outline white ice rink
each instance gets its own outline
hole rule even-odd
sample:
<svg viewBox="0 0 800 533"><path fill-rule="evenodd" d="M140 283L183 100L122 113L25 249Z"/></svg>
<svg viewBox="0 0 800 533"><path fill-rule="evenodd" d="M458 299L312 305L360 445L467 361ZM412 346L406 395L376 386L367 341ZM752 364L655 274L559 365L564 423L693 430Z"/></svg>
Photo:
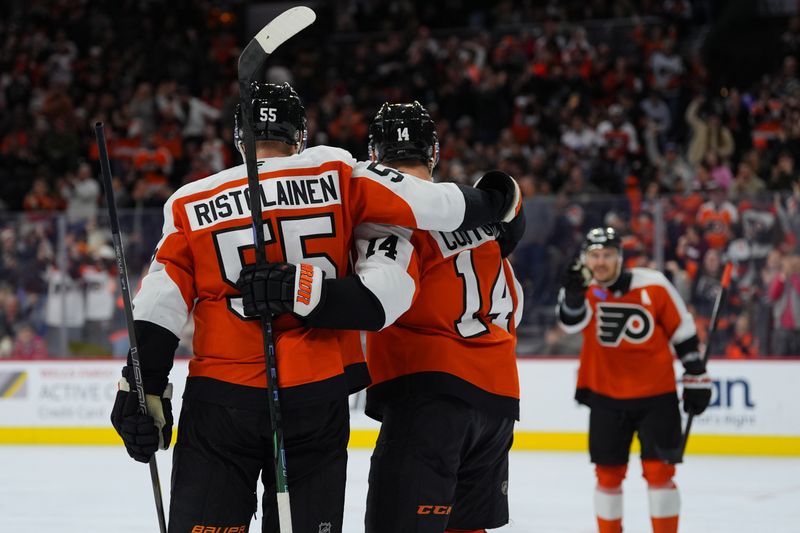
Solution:
<svg viewBox="0 0 800 533"><path fill-rule="evenodd" d="M36 447L0 446L0 533L15 533L137 533L158 531L148 468L129 459L122 447ZM680 530L684 533L800 533L800 458L754 458L690 456L678 470L677 481L681 489L683 501ZM590 533L595 531L592 510L593 472L584 453L512 452L510 487L511 525L492 531L536 533ZM344 533L362 533L369 450L351 451L345 515ZM645 533L650 531L645 488L639 464L634 460L625 484L625 533ZM170 451L158 454L162 490L168 495ZM260 533L260 523L255 520L251 532Z"/></svg>

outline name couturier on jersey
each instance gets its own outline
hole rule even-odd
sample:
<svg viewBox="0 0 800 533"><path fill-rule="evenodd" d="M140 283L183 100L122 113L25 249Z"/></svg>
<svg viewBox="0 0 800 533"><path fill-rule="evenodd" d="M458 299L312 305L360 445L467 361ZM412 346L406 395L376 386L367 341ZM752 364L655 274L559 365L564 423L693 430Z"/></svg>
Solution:
<svg viewBox="0 0 800 533"><path fill-rule="evenodd" d="M263 338L258 318L245 313L243 297L272 282L256 266L245 165L239 165L181 187L164 205L164 227L151 266L133 303L143 382L151 417L138 414L137 395L129 390L133 367L125 366L111 419L132 458L146 463L157 448L166 449L172 437L171 389L168 380L179 335L190 316L194 319L193 349L173 459L169 530L173 532L208 531L246 531L257 505L256 491L259 474L265 486L263 531L274 532L278 530ZM323 523L331 533L341 533L349 428L348 393L367 384L358 331L312 329L309 315L324 288L351 270L349 259L355 227L363 223L384 223L440 231L467 230L514 217L520 206L519 188L510 176L492 176L479 188L424 182L373 162L358 162L345 150L323 145L306 148L306 110L290 85L254 83L252 104L266 253L269 262L303 264L291 294L300 296L293 314L282 314L273 323L293 524L295 531L320 531ZM241 118L237 110L235 137L241 152Z"/></svg>
<svg viewBox="0 0 800 533"><path fill-rule="evenodd" d="M510 222L452 231L425 231L365 222L354 229L356 262L353 274L323 286L304 323L322 328L367 330L367 361L372 382L367 391L366 414L383 422L371 463L365 522L365 533L433 533L452 532L479 533L508 523L508 453L512 442L514 421L519 418L519 387L516 363L516 327L521 316L522 292L507 258L524 231L524 218L521 211ZM393 166L415 184L430 185L439 147L434 124L425 108L416 102L408 104L384 104L370 125L370 152L374 162ZM305 265L286 263L266 265L268 283L258 290L245 293L245 313L299 313L295 295ZM476 186L483 186L484 180L506 179L500 171L486 174Z"/></svg>

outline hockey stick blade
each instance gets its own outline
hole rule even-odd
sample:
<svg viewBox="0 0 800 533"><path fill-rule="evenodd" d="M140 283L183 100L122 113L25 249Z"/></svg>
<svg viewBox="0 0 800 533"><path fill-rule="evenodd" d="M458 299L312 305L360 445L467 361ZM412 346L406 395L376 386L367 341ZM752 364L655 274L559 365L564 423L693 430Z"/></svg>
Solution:
<svg viewBox="0 0 800 533"><path fill-rule="evenodd" d="M238 66L238 77L240 82L247 81L252 81L255 75L269 55L273 53L279 46L314 22L316 18L315 12L310 8L303 6L297 6L283 12L261 29L258 33L248 44L240 56Z"/></svg>

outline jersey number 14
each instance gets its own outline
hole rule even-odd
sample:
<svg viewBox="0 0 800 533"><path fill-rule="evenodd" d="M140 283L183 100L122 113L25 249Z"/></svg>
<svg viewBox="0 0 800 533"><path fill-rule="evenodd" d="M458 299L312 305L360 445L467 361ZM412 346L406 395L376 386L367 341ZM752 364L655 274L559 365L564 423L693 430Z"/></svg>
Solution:
<svg viewBox="0 0 800 533"><path fill-rule="evenodd" d="M483 304L479 282L472 256L472 250L465 250L458 254L455 261L456 275L462 279L464 291L464 312L454 323L455 328L459 335L465 338L472 338L488 333L490 329L480 314ZM509 332L509 324L514 310L513 301L508 286L502 261L491 290L491 305L487 316L491 322Z"/></svg>

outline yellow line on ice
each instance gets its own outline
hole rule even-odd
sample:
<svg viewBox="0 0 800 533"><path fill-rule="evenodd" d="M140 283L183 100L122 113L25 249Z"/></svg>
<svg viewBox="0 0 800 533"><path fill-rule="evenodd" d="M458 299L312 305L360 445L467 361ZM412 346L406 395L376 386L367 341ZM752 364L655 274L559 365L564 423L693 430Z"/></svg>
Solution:
<svg viewBox="0 0 800 533"><path fill-rule="evenodd" d="M687 453L692 454L725 455L786 456L800 457L800 436L740 435L706 435L700 434L690 436ZM88 428L0 427L0 445L122 445L121 439L112 428ZM588 439L586 433L516 431L515 435L513 449L521 451L565 451L586 452L588 448ZM373 449L379 431L352 429L350 438L349 447L355 449ZM634 440L633 453L638 452L638 443ZM177 435L177 431L173 430L173 436Z"/></svg>

